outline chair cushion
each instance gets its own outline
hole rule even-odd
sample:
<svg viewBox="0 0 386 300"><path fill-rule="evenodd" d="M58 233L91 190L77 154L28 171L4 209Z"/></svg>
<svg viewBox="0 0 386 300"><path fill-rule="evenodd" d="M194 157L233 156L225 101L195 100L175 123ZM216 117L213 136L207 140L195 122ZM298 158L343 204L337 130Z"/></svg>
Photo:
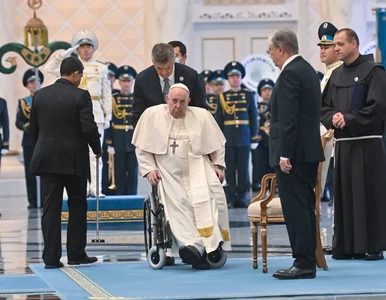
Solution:
<svg viewBox="0 0 386 300"><path fill-rule="evenodd" d="M267 216L270 217L283 217L283 215L280 198L274 198L268 203L267 208ZM248 217L260 217L261 213L261 206L260 208L261 201L259 201L252 203L248 208Z"/></svg>

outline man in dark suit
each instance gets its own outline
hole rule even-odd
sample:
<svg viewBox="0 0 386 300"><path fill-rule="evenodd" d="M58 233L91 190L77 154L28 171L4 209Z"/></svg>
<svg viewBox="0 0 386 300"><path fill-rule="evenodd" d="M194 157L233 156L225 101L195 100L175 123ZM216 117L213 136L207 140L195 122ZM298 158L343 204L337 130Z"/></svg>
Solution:
<svg viewBox="0 0 386 300"><path fill-rule="evenodd" d="M88 144L98 159L102 154L97 125L94 120L90 95L88 91L77 88L83 75L83 65L77 57L68 57L63 60L60 67L61 78L51 85L36 92L33 100L30 118L30 133L35 147L30 165L30 169L33 174L41 176L43 205L42 227L44 242L43 259L47 268L59 268L64 266L60 261L62 249L61 244L61 215L63 191L65 187L68 194L69 217L67 240L67 246L68 264L73 265L93 263L97 261L97 257L90 257L85 253L87 230L87 202L86 197L87 179L90 175L89 152Z"/></svg>
<svg viewBox="0 0 386 300"><path fill-rule="evenodd" d="M182 83L186 85L190 91L191 100L189 105L205 108L205 102L206 98L204 82L198 73L193 69L183 64L175 63L175 54L172 46L164 43L159 43L154 46L152 50L152 59L153 65L144 70L138 74L135 80L132 122L133 126L135 127L142 113L149 107L160 104L166 103L166 95L168 94L170 86L176 83Z"/></svg>
<svg viewBox="0 0 386 300"><path fill-rule="evenodd" d="M295 33L288 29L280 29L273 34L270 39L268 52L276 66L281 69L281 73L272 92L271 101L271 117L269 141L270 145L270 165L275 168L281 202L293 255L295 259L292 268L279 270L274 273L273 277L280 279L316 278L316 259L315 255L316 243L315 197L314 190L316 183L318 163L324 160L324 155L321 143L319 126L321 103L320 84L318 76L312 66L299 55L298 41Z"/></svg>

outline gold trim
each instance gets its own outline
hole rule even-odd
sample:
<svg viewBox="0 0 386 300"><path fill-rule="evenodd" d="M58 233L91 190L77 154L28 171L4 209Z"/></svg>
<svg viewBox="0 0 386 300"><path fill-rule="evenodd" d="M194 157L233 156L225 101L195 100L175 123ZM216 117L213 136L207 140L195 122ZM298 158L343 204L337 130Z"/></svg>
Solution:
<svg viewBox="0 0 386 300"><path fill-rule="evenodd" d="M205 54L204 47L205 41L226 41L228 40L232 41L232 59L229 59L229 61L234 60L236 60L235 55L236 50L235 42L235 38L231 37L227 38L226 37L224 38L202 38L201 41L201 52L202 68L200 69L205 69L204 60L204 52Z"/></svg>
<svg viewBox="0 0 386 300"><path fill-rule="evenodd" d="M225 241L230 241L230 235L228 230L223 230L222 228L221 233L224 240Z"/></svg>
<svg viewBox="0 0 386 300"><path fill-rule="evenodd" d="M219 94L220 104L223 110L224 111L228 114L230 114L230 115L235 113L235 111L236 107L234 103L231 107L227 102L226 102L223 94Z"/></svg>
<svg viewBox="0 0 386 300"><path fill-rule="evenodd" d="M78 87L79 88L87 90L87 81L88 81L86 76L83 76L80 83Z"/></svg>
<svg viewBox="0 0 386 300"><path fill-rule="evenodd" d="M95 101L97 101L101 100L101 96L91 96L91 99Z"/></svg>
<svg viewBox="0 0 386 300"><path fill-rule="evenodd" d="M239 111L247 111L247 109L245 108L237 108L234 110Z"/></svg>
<svg viewBox="0 0 386 300"><path fill-rule="evenodd" d="M131 219L135 219L139 221L143 221L144 216L143 215L143 210L110 210L108 211L99 211L99 220L102 221L116 221L120 220L121 221L125 221ZM95 221L96 219L96 211L88 211L87 214L87 220L90 221ZM62 212L61 215L61 220L64 221L68 221L69 216L69 212Z"/></svg>
<svg viewBox="0 0 386 300"><path fill-rule="evenodd" d="M227 120L229 121L224 121L224 125L226 126L235 125L247 125L249 124L249 120Z"/></svg>
<svg viewBox="0 0 386 300"><path fill-rule="evenodd" d="M209 237L213 235L214 226L209 226L211 227L201 228L197 228L198 232L199 232L200 236L205 238Z"/></svg>
<svg viewBox="0 0 386 300"><path fill-rule="evenodd" d="M81 272L73 267L65 267L59 269L75 282L82 288L87 292L92 295L95 300L95 298L104 299L110 299L114 298L114 296L105 290Z"/></svg>
<svg viewBox="0 0 386 300"><path fill-rule="evenodd" d="M28 104L26 100L24 99L26 98L22 98L21 100L20 98L20 103L22 111L24 115L27 119L30 119L31 106L29 105Z"/></svg>
<svg viewBox="0 0 386 300"><path fill-rule="evenodd" d="M25 123L23 126L22 125L24 131L27 131L27 128L30 124L30 122Z"/></svg>
<svg viewBox="0 0 386 300"><path fill-rule="evenodd" d="M2 142L2 145L5 146L9 146L9 142L4 142L6 141Z"/></svg>
<svg viewBox="0 0 386 300"><path fill-rule="evenodd" d="M112 126L114 129L121 130L133 130L133 126L131 125L118 125L112 124Z"/></svg>

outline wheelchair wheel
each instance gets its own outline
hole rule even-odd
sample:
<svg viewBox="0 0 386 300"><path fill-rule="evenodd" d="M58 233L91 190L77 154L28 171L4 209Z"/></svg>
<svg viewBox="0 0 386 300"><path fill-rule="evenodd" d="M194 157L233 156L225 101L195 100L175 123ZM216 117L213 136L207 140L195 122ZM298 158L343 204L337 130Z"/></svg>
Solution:
<svg viewBox="0 0 386 300"><path fill-rule="evenodd" d="M215 254L208 254L206 258L206 259L209 264L211 268L220 268L226 263L227 259L227 255L222 249L214 252L218 252Z"/></svg>
<svg viewBox="0 0 386 300"><path fill-rule="evenodd" d="M147 258L148 262L151 268L155 270L159 270L163 268L166 264L166 262L167 260L165 251L161 248L156 246L154 246L148 251Z"/></svg>

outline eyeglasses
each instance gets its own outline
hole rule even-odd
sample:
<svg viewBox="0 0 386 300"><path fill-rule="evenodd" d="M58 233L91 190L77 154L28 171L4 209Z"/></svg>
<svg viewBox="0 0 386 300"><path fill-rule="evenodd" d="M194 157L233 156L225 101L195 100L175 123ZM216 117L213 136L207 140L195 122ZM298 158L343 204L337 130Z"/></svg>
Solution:
<svg viewBox="0 0 386 300"><path fill-rule="evenodd" d="M270 55L271 55L273 49L278 47L280 46L273 46L272 48L268 48L266 51L267 54Z"/></svg>

